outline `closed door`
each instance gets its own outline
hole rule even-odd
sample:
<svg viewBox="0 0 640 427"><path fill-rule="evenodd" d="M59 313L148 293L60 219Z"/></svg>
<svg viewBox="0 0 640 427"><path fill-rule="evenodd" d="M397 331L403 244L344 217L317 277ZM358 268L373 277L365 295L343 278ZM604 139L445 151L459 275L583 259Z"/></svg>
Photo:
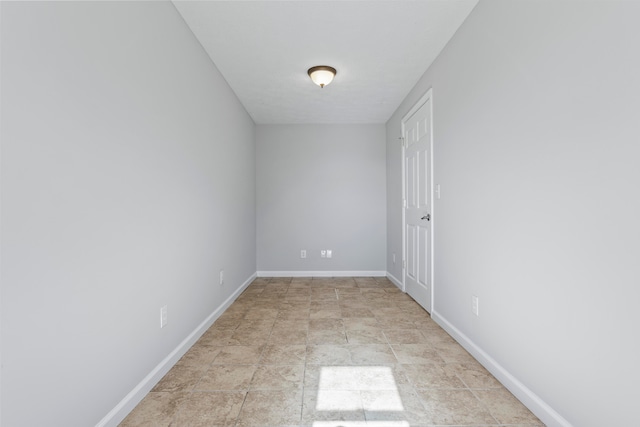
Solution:
<svg viewBox="0 0 640 427"><path fill-rule="evenodd" d="M404 273L405 291L427 311L431 312L432 297L431 280L431 140L431 97L429 92L404 118L402 124L404 143L404 153L403 157L404 165L404 238L405 242Z"/></svg>

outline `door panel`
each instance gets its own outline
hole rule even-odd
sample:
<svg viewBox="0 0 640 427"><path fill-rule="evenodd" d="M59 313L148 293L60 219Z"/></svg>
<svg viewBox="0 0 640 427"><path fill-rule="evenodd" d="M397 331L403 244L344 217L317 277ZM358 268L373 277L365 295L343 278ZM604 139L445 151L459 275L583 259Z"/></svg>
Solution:
<svg viewBox="0 0 640 427"><path fill-rule="evenodd" d="M407 225L407 247L410 248L408 252L407 263L407 270L406 274L413 280L416 280L417 272L417 268L415 255L416 251L417 239L416 227L413 225Z"/></svg>
<svg viewBox="0 0 640 427"><path fill-rule="evenodd" d="M402 122L405 142L404 156L405 174L404 214L405 228L405 258L406 264L404 276L405 289L408 294L428 311L431 311L432 298L431 281L431 180L431 98L427 97L412 114Z"/></svg>

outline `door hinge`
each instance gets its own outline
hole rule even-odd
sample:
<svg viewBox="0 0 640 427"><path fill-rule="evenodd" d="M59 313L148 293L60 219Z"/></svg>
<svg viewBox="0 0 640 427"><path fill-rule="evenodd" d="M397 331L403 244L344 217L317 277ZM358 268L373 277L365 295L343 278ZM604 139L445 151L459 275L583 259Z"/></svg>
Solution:
<svg viewBox="0 0 640 427"><path fill-rule="evenodd" d="M406 260L403 260L402 263L402 268L405 269L406 267Z"/></svg>
<svg viewBox="0 0 640 427"><path fill-rule="evenodd" d="M406 208L407 206L407 200L405 199L403 199L403 207Z"/></svg>
<svg viewBox="0 0 640 427"><path fill-rule="evenodd" d="M402 137L397 138L399 139L402 147L405 147L405 139L406 138Z"/></svg>

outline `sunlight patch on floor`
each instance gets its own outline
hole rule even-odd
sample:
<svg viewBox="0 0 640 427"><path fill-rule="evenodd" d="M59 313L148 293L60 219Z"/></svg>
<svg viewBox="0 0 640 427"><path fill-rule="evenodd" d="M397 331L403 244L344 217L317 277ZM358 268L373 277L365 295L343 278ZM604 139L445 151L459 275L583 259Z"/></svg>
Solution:
<svg viewBox="0 0 640 427"><path fill-rule="evenodd" d="M336 367L322 367L320 374L316 410L327 411L352 411L362 408L368 411L404 411L392 371L389 367L379 366L362 367L358 366L338 366Z"/></svg>

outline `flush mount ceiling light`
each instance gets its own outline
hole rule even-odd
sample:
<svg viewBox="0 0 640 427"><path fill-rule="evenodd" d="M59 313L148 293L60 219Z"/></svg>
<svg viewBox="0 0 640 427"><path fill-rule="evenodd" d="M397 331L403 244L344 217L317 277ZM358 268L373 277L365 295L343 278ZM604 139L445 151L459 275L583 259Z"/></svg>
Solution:
<svg viewBox="0 0 640 427"><path fill-rule="evenodd" d="M333 79L337 72L335 68L328 66L314 66L308 70L308 74L314 83L318 85L322 88L330 83Z"/></svg>

